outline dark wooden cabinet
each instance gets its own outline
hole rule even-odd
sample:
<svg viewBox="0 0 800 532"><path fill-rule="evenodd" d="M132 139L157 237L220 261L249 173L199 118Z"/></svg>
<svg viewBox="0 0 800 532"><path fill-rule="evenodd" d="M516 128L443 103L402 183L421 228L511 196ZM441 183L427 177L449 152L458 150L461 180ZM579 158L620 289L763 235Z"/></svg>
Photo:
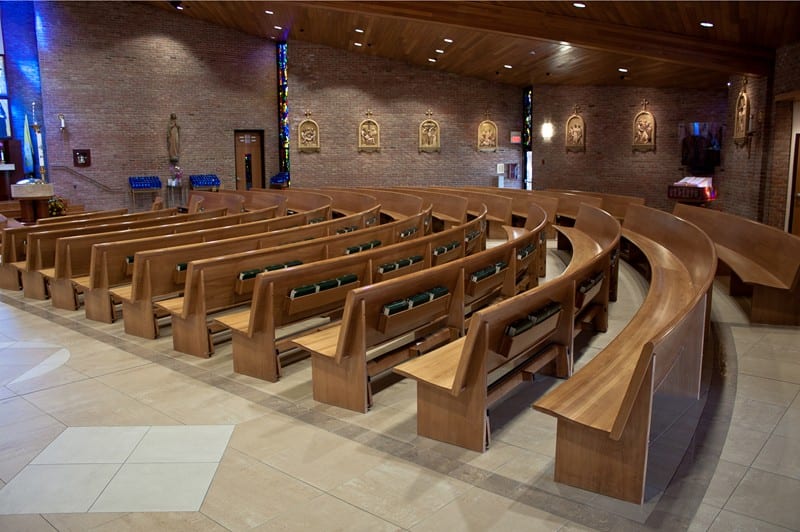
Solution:
<svg viewBox="0 0 800 532"><path fill-rule="evenodd" d="M10 185L16 183L24 178L24 173L21 142L13 138L0 139L0 144L4 157L5 162L0 164L0 201L12 199ZM14 169L3 170L4 165L14 165Z"/></svg>

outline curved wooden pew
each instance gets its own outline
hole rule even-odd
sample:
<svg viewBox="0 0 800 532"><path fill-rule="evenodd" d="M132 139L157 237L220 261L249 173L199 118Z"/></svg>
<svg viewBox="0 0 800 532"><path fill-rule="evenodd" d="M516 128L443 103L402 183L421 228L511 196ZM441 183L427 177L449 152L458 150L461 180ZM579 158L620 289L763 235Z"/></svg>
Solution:
<svg viewBox="0 0 800 532"><path fill-rule="evenodd" d="M156 217L117 223L68 228L54 225L46 226L46 230L28 233L26 240L26 255L24 263L18 263L14 265L20 272L25 298L46 299L48 295L46 289L44 276L42 270L52 268L55 260L55 245L58 238L83 234L92 234L98 232L109 232L131 230L140 228L161 226L170 224L216 217L226 214L224 209L192 214L178 214L166 217Z"/></svg>
<svg viewBox="0 0 800 532"><path fill-rule="evenodd" d="M156 301L156 305L171 314L173 346L176 351L203 357L213 354L212 330L207 326L211 314L249 303L252 297L252 283L241 283L244 274L255 274L256 270L297 260L307 263L328 258L360 253L364 250L386 246L421 236L424 230L424 221L429 215L429 210L406 219L349 233L315 239L312 246L304 242L290 246L240 252L229 251L214 257L189 261L187 265L183 293L180 297ZM301 248L312 249L312 254L305 256L299 254Z"/></svg>
<svg viewBox="0 0 800 532"><path fill-rule="evenodd" d="M253 211L274 208L275 216L285 216L287 207L287 197L278 191L265 189L233 190L218 189L215 193L239 195L244 199L242 208L246 211ZM229 209L229 213L238 212ZM200 191L192 191L196 193Z"/></svg>
<svg viewBox="0 0 800 532"><path fill-rule="evenodd" d="M419 355L463 335L467 314L491 302L493 297L512 297L516 292L519 273L530 277L541 227L536 231L517 230L511 233L511 238L505 243L447 264L350 291L345 302L342 320L339 325L295 339L291 342L312 355L313 396L315 400L360 412L366 412L372 404L371 380L401 362Z"/></svg>
<svg viewBox="0 0 800 532"><path fill-rule="evenodd" d="M353 189L337 188L318 189L332 198L332 203L331 207L336 216L346 216L380 206L378 201L374 196Z"/></svg>
<svg viewBox="0 0 800 532"><path fill-rule="evenodd" d="M115 232L102 232L56 238L53 267L40 270L47 283L47 289L54 307L69 310L79 309L79 295L88 284L91 265L92 249L94 245L135 239L161 237L174 234L193 232L198 236L204 235L203 230L216 229L223 232L243 234L251 228L254 233L259 226L268 232L269 224L265 221L273 218L275 206L249 213L247 220L253 218L253 214L260 212L264 217L262 221L255 220L255 224L237 230L235 226L243 224L244 213L200 219L200 220ZM222 238L219 233L215 233L215 238Z"/></svg>
<svg viewBox="0 0 800 532"><path fill-rule="evenodd" d="M222 192L213 191L191 190L189 193L188 204L190 207L189 212L202 212L207 210L226 209L229 214L241 213L245 211L245 197L232 191ZM198 202L197 198L202 198L202 202ZM195 208L190 208L194 205L199 205Z"/></svg>
<svg viewBox="0 0 800 532"><path fill-rule="evenodd" d="M751 296L750 322L783 325L800 325L800 237L754 221L724 212L677 203L672 213L700 227L714 242L721 265L725 267L719 273L731 273L730 295Z"/></svg>
<svg viewBox="0 0 800 532"><path fill-rule="evenodd" d="M84 212L59 216L41 218L36 220L36 225L47 225L53 223L71 222L78 220L82 220L127 214L129 210L126 208L121 208L108 210Z"/></svg>
<svg viewBox="0 0 800 532"><path fill-rule="evenodd" d="M467 211L469 203L466 198L434 191L428 189L414 188L413 194L420 197L425 201L429 202L433 207L432 216L434 221L432 231L437 232L465 223L467 220ZM399 187L391 189L401 192L410 190L408 188Z"/></svg>
<svg viewBox="0 0 800 532"><path fill-rule="evenodd" d="M579 226L600 227L592 236L577 227L562 228L572 250L570 261L563 273L551 281L483 309L472 316L466 336L395 368L396 373L417 380L418 414L418 434L482 452L490 443L489 409L523 381L529 380L535 372L546 371L566 378L573 372L572 348L576 319L592 305L606 305L602 297L604 281L597 283L591 293L581 293L578 288L587 278L608 270L608 260L614 241L619 239L619 224L606 212L584 205L578 214ZM604 233L616 227L616 238Z"/></svg>
<svg viewBox="0 0 800 532"><path fill-rule="evenodd" d="M139 213L116 215L49 223L45 225L21 225L3 228L2 249L0 253L0 288L18 290L22 287L18 268L12 263L24 263L26 256L26 240L29 233L41 230L52 230L64 228L85 227L127 222L172 216L178 212L175 208L170 210L152 211Z"/></svg>
<svg viewBox="0 0 800 532"><path fill-rule="evenodd" d="M651 428L659 418L659 426L670 426L671 422L662 420L660 416L673 417L690 409L699 400L702 363L702 350L707 310L717 255L709 238L695 226L669 214L642 206L629 206L622 235L646 257L650 274L650 286L645 301L623 331L579 371L535 403L533 408L557 417L555 481L564 483L638 504L643 502L647 479L648 447L661 434L654 434ZM677 449L679 459L686 448Z"/></svg>
<svg viewBox="0 0 800 532"><path fill-rule="evenodd" d="M550 192L561 193L571 195L577 195L597 197L601 199L600 207L622 222L624 220L627 210L630 205L645 205L645 199L641 197L590 191L573 190L551 189L545 189L545 192Z"/></svg>
<svg viewBox="0 0 800 532"><path fill-rule="evenodd" d="M254 282L252 303L248 310L219 317L215 320L232 331L234 371L274 382L280 377L281 369L279 354L287 348L289 338L308 332L314 323L302 325L301 321L330 311L331 307L341 310L345 302L346 293L352 286L338 293L323 291L305 296L303 306L286 304L293 288L302 285L311 285L331 278L331 269L343 267L345 274L353 272L347 269L367 262L368 277L358 277L359 286L391 279L463 258L466 252L476 252L484 248L474 249L468 245L471 241L481 241L483 221L482 217L450 229L386 247L380 247L357 254L300 266L289 269L266 272L258 275ZM453 246L462 241L464 245Z"/></svg>
<svg viewBox="0 0 800 532"><path fill-rule="evenodd" d="M378 188L365 188L361 187L356 190L374 196L381 206L381 221L384 223L389 221L402 219L427 209L429 205L425 204L422 198L410 192L400 192L393 190ZM323 188L319 190L324 193L329 189ZM429 232L429 223L426 226L426 233Z"/></svg>
<svg viewBox="0 0 800 532"><path fill-rule="evenodd" d="M421 224L421 212L414 221L404 220L382 226L360 227L344 219L336 219L325 225L316 239L311 232L321 230L315 224L305 228L271 232L266 234L158 249L150 249L135 253L131 284L109 289L110 294L122 302L124 325L127 333L146 338L156 338L158 331L153 305L154 300L173 297L183 291L187 282L188 265L190 261L294 244L299 246L320 247L320 257L324 259L325 246L357 245L375 240L369 237L372 231L390 232L399 234ZM334 223L345 225L336 234L330 233ZM176 274L176 267L182 265L180 272ZM309 246L310 239L314 239L314 246ZM357 222L362 222L363 218L357 215Z"/></svg>

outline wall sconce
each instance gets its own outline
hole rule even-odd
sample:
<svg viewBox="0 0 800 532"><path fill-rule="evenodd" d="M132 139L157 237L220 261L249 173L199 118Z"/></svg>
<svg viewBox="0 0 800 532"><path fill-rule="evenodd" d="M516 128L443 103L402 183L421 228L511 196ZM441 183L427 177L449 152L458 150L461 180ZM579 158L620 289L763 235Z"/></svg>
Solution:
<svg viewBox="0 0 800 532"><path fill-rule="evenodd" d="M554 135L554 127L552 123L548 120L542 124L541 129L541 135L544 141L549 143Z"/></svg>
<svg viewBox="0 0 800 532"><path fill-rule="evenodd" d="M63 113L59 113L58 115L60 132L61 130L62 134L66 129L65 117Z"/></svg>

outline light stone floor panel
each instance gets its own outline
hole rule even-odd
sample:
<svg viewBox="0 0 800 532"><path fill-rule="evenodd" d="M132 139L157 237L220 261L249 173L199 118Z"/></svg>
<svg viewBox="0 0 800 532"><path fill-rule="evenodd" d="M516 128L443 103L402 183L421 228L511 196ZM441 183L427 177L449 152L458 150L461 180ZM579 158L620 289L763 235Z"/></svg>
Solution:
<svg viewBox="0 0 800 532"><path fill-rule="evenodd" d="M640 507L553 482L555 420L530 408L530 404L560 382L546 376L518 389L490 412L493 439L488 453L476 453L416 435L416 385L413 381L381 382L370 413L359 414L313 402L309 359L285 365L281 382L269 383L233 373L230 342L218 345L212 358L198 358L174 352L168 326L157 341L143 340L123 333L123 323L101 324L86 320L83 313L54 309L49 301L25 300L20 292L0 290L0 530L214 531L221 530L561 530L691 530L800 530L800 344L799 328L750 325L741 300L727 296L725 278L715 284L712 313L718 365L693 444L665 493L656 494ZM582 367L625 326L647 293L647 283L625 263L621 263L619 302L610 304L609 332L578 336L576 368ZM548 279L560 272L562 255L549 243Z"/></svg>

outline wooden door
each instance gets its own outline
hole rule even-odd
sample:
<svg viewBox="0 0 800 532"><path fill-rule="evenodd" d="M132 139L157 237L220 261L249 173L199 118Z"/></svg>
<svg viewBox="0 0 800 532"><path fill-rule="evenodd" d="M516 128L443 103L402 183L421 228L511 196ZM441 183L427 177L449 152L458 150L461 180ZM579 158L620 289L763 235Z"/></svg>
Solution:
<svg viewBox="0 0 800 532"><path fill-rule="evenodd" d="M795 136L795 144L793 168L793 178L791 186L792 194L793 195L790 207L791 214L790 223L790 230L792 234L800 236L800 134Z"/></svg>
<svg viewBox="0 0 800 532"><path fill-rule="evenodd" d="M237 190L248 190L253 187L265 188L264 177L264 147L263 142L264 134L263 130L235 130L235 181Z"/></svg>

